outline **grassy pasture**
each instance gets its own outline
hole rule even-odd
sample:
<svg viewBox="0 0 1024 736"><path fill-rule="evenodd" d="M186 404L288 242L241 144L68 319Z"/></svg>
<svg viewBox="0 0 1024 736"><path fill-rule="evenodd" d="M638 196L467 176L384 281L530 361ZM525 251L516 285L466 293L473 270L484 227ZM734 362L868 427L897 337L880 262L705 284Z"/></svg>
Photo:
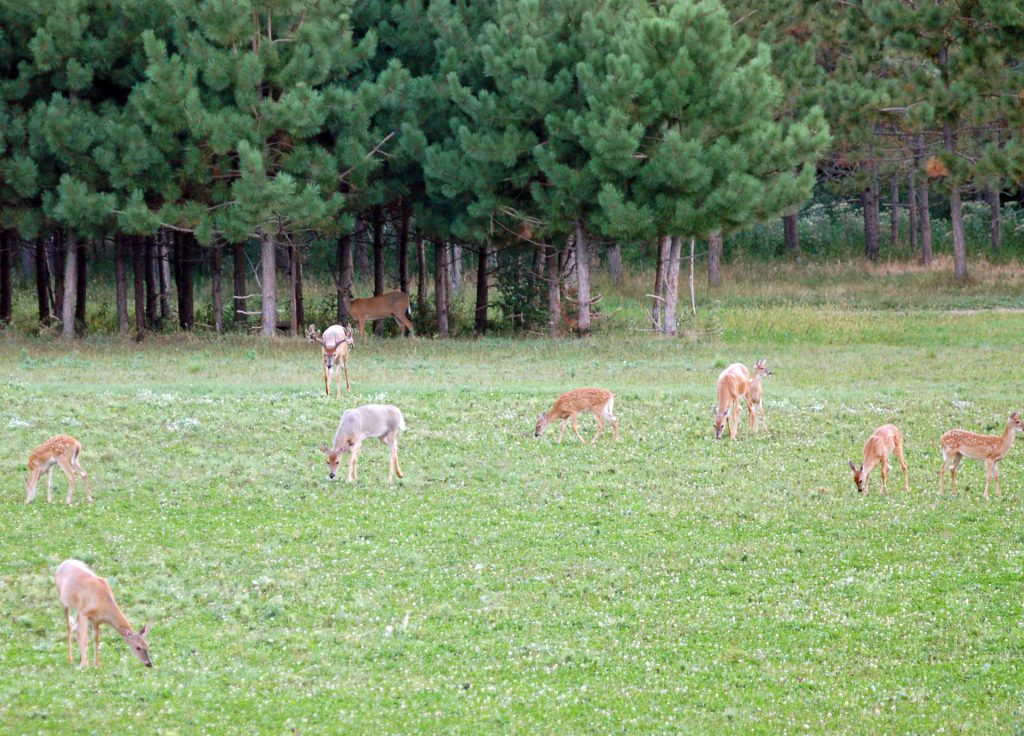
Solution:
<svg viewBox="0 0 1024 736"><path fill-rule="evenodd" d="M141 345L98 338L67 348L40 339L0 338L0 721L2 733L568 733L842 733L1021 732L1024 728L1024 449L1017 447L1001 464L1004 496L983 503L984 466L964 461L958 497L937 497L938 436L953 425L998 433L1010 409L1021 409L1020 346L1024 314L1012 311L881 311L780 302L754 309L727 295L698 339L659 340L632 330L605 329L585 340L357 341L351 367L353 391L340 402L323 398L316 350L298 341L157 337ZM81 558L110 579L123 610L137 627L150 620L153 670L144 670L113 632L105 628L102 669L69 668L52 571L66 557ZM359 484L329 483L316 445L330 440L341 408L370 401L399 404L409 425L399 442L406 478L388 487L385 446L368 442L361 456ZM710 415L715 378L724 364L767 357L775 373L765 386L770 434L713 442ZM594 384L614 390L624 439L606 435L596 447L531 435L534 419L563 389ZM55 474L55 503L24 506L24 459L35 444L61 430L79 436L97 503L64 506L65 480ZM905 494L897 464L885 499L875 470L870 496L857 495L847 466L875 425L894 420L905 432L912 492Z"/></svg>

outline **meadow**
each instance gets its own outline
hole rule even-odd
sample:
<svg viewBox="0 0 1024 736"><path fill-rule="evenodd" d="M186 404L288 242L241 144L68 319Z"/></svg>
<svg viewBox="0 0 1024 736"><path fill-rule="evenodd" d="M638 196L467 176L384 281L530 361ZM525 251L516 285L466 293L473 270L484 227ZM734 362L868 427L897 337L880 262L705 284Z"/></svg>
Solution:
<svg viewBox="0 0 1024 736"><path fill-rule="evenodd" d="M357 339L351 363L352 392L324 398L317 349L295 339L155 336L140 344L102 336L65 346L45 337L0 336L0 733L39 733L1018 733L1024 730L1024 610L1024 447L1015 447L1001 464L1003 497L983 502L984 467L965 460L956 497L936 495L939 435L954 425L999 434L1010 410L1021 410L1019 276L979 275L973 286L954 288L915 272L891 274L892 305L848 279L833 288L824 272L778 292L744 304L744 284L728 285L678 339L657 339L643 332L643 304L610 295L596 335L581 339ZM152 670L143 668L112 630L104 629L103 668L81 671L66 661L64 624L52 581L56 565L68 556L81 559L110 580L123 610L136 627L151 621ZM388 486L386 448L369 441L360 457L359 483L329 482L317 445L330 442L341 408L372 401L400 405L409 428L399 439L404 479ZM714 442L711 424L715 379L725 364L762 358L773 368L764 399L771 432ZM596 446L531 435L535 418L564 390L587 384L614 391L623 439L606 434ZM55 473L55 502L24 505L25 459L35 444L60 431L79 437L96 502L64 505L65 479ZM857 494L848 466L874 427L892 420L905 432L911 491L905 494L897 464L885 498L876 469L870 495ZM580 425L588 439L596 425L588 415Z"/></svg>

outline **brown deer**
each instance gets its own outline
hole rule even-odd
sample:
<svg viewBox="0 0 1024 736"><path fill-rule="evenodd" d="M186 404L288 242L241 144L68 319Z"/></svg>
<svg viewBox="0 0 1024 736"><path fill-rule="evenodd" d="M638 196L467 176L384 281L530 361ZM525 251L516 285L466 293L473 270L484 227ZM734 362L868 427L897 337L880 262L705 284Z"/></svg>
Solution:
<svg viewBox="0 0 1024 736"><path fill-rule="evenodd" d="M758 423L758 413L767 435L768 433L768 426L763 407L763 392L762 379L772 375L772 371L768 368L766 358L756 362L753 376L748 383L747 405L751 430L757 432L759 428Z"/></svg>
<svg viewBox="0 0 1024 736"><path fill-rule="evenodd" d="M956 494L955 478L958 465L964 457L985 461L986 469L986 482L984 498L988 500L990 479L994 477L997 492L997 496L1001 496L999 482L998 463L1011 449L1017 432L1024 430L1024 423L1018 413L1014 412L1009 415L1004 432L1001 436L980 434L960 429L953 429L943 434L940 443L943 459L939 474L939 494L942 494L943 479L947 466L949 467L953 496Z"/></svg>
<svg viewBox="0 0 1024 736"><path fill-rule="evenodd" d="M579 388L563 394L558 398L550 410L539 415L535 427L534 437L539 437L551 422L558 419L562 420L558 441L562 441L567 424L571 421L573 430L580 441L585 442L578 429L577 414L582 411L588 410L594 413L598 427L591 444L596 443L604 428L603 419L612 422L615 439L619 438L618 420L613 414L614 396L611 392L598 388Z"/></svg>
<svg viewBox="0 0 1024 736"><path fill-rule="evenodd" d="M378 296L355 299L351 297L351 292L343 296L343 302L345 309L352 318L357 323L360 334L365 336L365 322L393 316L401 326L409 330L410 334L414 333L414 328L410 319L411 315L409 296L402 291L392 291Z"/></svg>
<svg viewBox="0 0 1024 736"><path fill-rule="evenodd" d="M740 397L746 397L749 405L749 389L751 380L748 369L743 364L733 363L723 370L718 379L717 386L718 405L714 406L712 411L714 423L715 438L720 439L727 422L731 439L735 439L740 421L739 413Z"/></svg>
<svg viewBox="0 0 1024 736"><path fill-rule="evenodd" d="M887 476L891 466L889 460L890 454L895 453L900 463L903 472L905 491L909 492L908 472L903 450L904 446L902 433L894 424L886 424L877 428L868 439L864 447L862 464L858 468L851 459L849 465L853 472L858 491L865 494L869 492L869 477L872 470L875 466L880 466L882 477L882 494L886 496L887 488Z"/></svg>
<svg viewBox="0 0 1024 736"><path fill-rule="evenodd" d="M337 375L338 393L340 398L341 371L337 370L339 365L343 367L346 385L346 389L350 390L348 367L350 349L354 344L352 331L340 325L334 325L326 329L322 335L316 330L315 325L310 325L307 329L307 338L312 342L318 343L322 350L322 360L326 395L330 397L330 376L332 371Z"/></svg>
<svg viewBox="0 0 1024 736"><path fill-rule="evenodd" d="M47 440L32 452L28 460L29 473L27 488L26 504L31 503L35 497L39 478L43 472L47 472L47 500L52 503L52 475L54 465L58 465L65 473L70 481L66 502L72 504L74 490L76 483L75 472L79 475L85 484L88 502L93 503L87 474L82 467L79 460L81 445L79 441L73 437L65 435L58 435Z"/></svg>
<svg viewBox="0 0 1024 736"><path fill-rule="evenodd" d="M99 667L100 625L106 624L116 629L132 651L147 668L152 666L145 637L152 627L148 624L136 633L115 601L111 588L107 580L98 576L79 560L68 559L61 563L56 570L55 580L59 599L63 607L67 628L68 662L73 665L72 642L72 632L77 632L80 654L80 668L88 667L88 630L91 623L94 633L94 665ZM70 610L77 610L77 623L73 625Z"/></svg>

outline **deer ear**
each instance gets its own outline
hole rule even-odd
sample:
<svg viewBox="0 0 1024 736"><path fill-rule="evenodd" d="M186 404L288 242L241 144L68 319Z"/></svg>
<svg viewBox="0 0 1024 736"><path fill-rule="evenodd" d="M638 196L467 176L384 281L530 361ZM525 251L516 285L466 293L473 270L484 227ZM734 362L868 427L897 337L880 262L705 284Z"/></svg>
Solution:
<svg viewBox="0 0 1024 736"><path fill-rule="evenodd" d="M140 629L138 633L140 637L145 637L151 630L152 626L149 622Z"/></svg>
<svg viewBox="0 0 1024 736"><path fill-rule="evenodd" d="M331 452L330 451L326 446L320 445L318 449L324 454L328 454Z"/></svg>
<svg viewBox="0 0 1024 736"><path fill-rule="evenodd" d="M717 417L719 408L717 405L713 405L711 412L712 412L713 417Z"/></svg>
<svg viewBox="0 0 1024 736"><path fill-rule="evenodd" d="M855 472L857 472L857 468L855 464L851 459L849 463L850 468Z"/></svg>

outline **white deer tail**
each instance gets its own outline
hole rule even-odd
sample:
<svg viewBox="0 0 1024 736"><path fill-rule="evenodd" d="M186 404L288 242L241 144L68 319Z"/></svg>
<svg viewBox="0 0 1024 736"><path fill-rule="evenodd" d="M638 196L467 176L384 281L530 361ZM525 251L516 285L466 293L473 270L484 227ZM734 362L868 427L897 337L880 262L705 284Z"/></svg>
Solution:
<svg viewBox="0 0 1024 736"><path fill-rule="evenodd" d="M399 428L402 432L406 430L406 424L403 416L400 411L399 413Z"/></svg>

